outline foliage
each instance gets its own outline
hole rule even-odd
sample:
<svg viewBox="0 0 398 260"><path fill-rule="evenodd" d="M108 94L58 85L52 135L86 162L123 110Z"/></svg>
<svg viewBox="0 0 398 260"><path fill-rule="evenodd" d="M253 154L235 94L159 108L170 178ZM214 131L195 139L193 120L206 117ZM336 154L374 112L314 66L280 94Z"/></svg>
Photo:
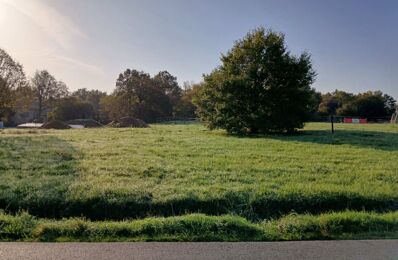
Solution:
<svg viewBox="0 0 398 260"><path fill-rule="evenodd" d="M392 98L388 96L387 97L382 95L384 94L380 91L373 92L369 91L364 93L360 93L357 97L355 102L357 109L357 114L362 117L371 117L386 116L390 116L392 111L387 105L392 106L391 104L387 104L387 102L396 103L392 100L388 98Z"/></svg>
<svg viewBox="0 0 398 260"><path fill-rule="evenodd" d="M75 91L70 95L80 100L81 102L88 103L93 107L94 113L93 118L96 120L100 120L101 109L100 102L101 104L101 99L107 96L106 92L104 92L97 90L88 90L86 88L80 89L79 89Z"/></svg>
<svg viewBox="0 0 398 260"><path fill-rule="evenodd" d="M13 101L14 97L13 96L14 92L11 90L7 84L7 82L1 78L0 79L0 122L4 116L5 117L9 114L11 113L13 106Z"/></svg>
<svg viewBox="0 0 398 260"><path fill-rule="evenodd" d="M162 90L162 92L166 94L169 99L170 102L172 107L175 108L175 107L181 98L182 94L182 90L178 84L177 79L176 77L172 75L167 71L161 71L153 77L153 80L158 87ZM172 114L175 114L174 110Z"/></svg>
<svg viewBox="0 0 398 260"><path fill-rule="evenodd" d="M58 120L65 121L76 119L93 119L95 116L95 111L91 102L83 101L73 97L69 97L65 98L59 100L56 104L54 110L52 114L52 119Z"/></svg>
<svg viewBox="0 0 398 260"><path fill-rule="evenodd" d="M174 77L167 72L161 72L153 78L147 73L128 69L120 74L116 83L116 88L113 94L113 97L108 97L102 101L103 110L105 117L112 120L116 120L121 117L127 116L139 118L147 122L154 122L158 118L172 116L173 104L179 96L176 97L179 87Z"/></svg>
<svg viewBox="0 0 398 260"><path fill-rule="evenodd" d="M22 65L15 61L5 50L1 49L0 50L0 78L4 80L7 84L10 89L16 89L18 88L26 85L26 78Z"/></svg>
<svg viewBox="0 0 398 260"><path fill-rule="evenodd" d="M384 94L380 91L371 91L360 93L356 95L342 91L337 90L332 93L327 93L322 96L322 100L319 106L318 112L322 115L356 116L368 118L377 117L389 117L395 110L396 102L394 98L386 94Z"/></svg>
<svg viewBox="0 0 398 260"><path fill-rule="evenodd" d="M27 85L25 74L22 65L15 61L7 52L0 48L0 120L4 117L8 117L12 112L15 108L17 102L18 96L16 91L26 88L26 83Z"/></svg>
<svg viewBox="0 0 398 260"><path fill-rule="evenodd" d="M184 90L182 90L181 98L180 98L178 102L174 108L174 115L178 118L196 118L196 112L197 108L195 104L194 105L194 100L198 100L199 98L199 93L203 87L203 83L198 83L200 84L185 84L184 86Z"/></svg>
<svg viewBox="0 0 398 260"><path fill-rule="evenodd" d="M356 113L356 111L354 107L353 108L353 103L355 99L355 97L353 94L342 91L336 90L336 91L332 93L328 93L322 96L322 98L321 102L319 106L319 112L323 115L348 115L352 115Z"/></svg>
<svg viewBox="0 0 398 260"><path fill-rule="evenodd" d="M123 116L121 115L125 115L129 114L128 107L124 105L124 103L123 96L119 95L108 95L103 97L102 97L100 101L100 122L107 123L117 120Z"/></svg>
<svg viewBox="0 0 398 260"><path fill-rule="evenodd" d="M56 101L68 95L68 89L66 85L62 82L56 80L46 69L41 71L37 71L31 81L32 86L37 102L37 113L36 120L41 121L46 117L43 113L45 109L53 109Z"/></svg>
<svg viewBox="0 0 398 260"><path fill-rule="evenodd" d="M309 119L314 93L310 86L314 80L315 73L312 69L309 55L305 53L297 57L290 54L285 45L284 35L260 28L248 34L241 40L237 41L232 49L221 58L222 64L209 75L205 75L205 84L197 104L199 106L198 113L201 119L210 129L219 128L225 129L229 132L239 134L293 131L298 128L302 128L305 121Z"/></svg>

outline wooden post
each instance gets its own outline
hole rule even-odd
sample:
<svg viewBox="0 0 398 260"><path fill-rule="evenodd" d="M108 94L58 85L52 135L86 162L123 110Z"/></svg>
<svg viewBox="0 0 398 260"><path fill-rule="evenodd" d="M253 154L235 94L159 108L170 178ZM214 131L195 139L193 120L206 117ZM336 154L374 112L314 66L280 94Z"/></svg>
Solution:
<svg viewBox="0 0 398 260"><path fill-rule="evenodd" d="M332 134L334 134L334 116L332 115L330 116L331 126Z"/></svg>

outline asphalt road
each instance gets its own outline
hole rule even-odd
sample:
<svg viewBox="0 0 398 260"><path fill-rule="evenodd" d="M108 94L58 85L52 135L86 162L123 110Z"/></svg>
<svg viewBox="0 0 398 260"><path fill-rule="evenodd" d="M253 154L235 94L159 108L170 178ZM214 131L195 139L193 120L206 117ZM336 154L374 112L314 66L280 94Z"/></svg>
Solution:
<svg viewBox="0 0 398 260"><path fill-rule="evenodd" d="M362 259L398 259L398 240L363 240L359 241L311 241L289 242L250 242L228 243L128 243L13 243L0 243L0 259L38 259L42 260L47 259L54 259L58 260L67 259L94 259L98 260L105 259L214 259Z"/></svg>

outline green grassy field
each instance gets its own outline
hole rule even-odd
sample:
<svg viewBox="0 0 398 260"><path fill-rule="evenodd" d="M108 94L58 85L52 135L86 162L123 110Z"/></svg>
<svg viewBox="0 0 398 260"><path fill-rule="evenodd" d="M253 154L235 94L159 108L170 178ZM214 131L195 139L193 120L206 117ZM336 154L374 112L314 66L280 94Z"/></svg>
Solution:
<svg viewBox="0 0 398 260"><path fill-rule="evenodd" d="M0 219L0 240L26 239L53 241L65 239L95 241L108 240L263 240L387 237L395 237L398 225L398 126L377 124L361 125L336 125L337 132L331 136L328 124L310 123L297 136L270 136L242 137L228 136L222 131L210 131L198 124L158 124L146 129L19 130L11 129L0 131L0 208L4 210ZM357 220L362 229L345 229ZM325 227L330 219L338 223L329 231ZM142 231L147 223L156 231ZM182 229L175 233L172 225L177 225ZM280 228L281 224L291 222L286 229ZM241 224L246 231L242 232L235 225ZM205 215L190 215L197 212ZM254 231L252 235L246 228Z"/></svg>

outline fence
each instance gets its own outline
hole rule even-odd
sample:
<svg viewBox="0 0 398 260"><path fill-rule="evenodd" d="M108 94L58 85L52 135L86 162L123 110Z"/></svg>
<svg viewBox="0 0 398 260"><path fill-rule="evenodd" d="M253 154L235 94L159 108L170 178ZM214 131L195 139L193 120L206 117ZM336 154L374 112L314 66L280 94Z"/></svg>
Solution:
<svg viewBox="0 0 398 260"><path fill-rule="evenodd" d="M333 119L335 123L390 123L391 119L392 118L388 116L386 117L367 117L367 118L355 116L333 116ZM314 122L330 122L330 116L321 116L310 121Z"/></svg>
<svg viewBox="0 0 398 260"><path fill-rule="evenodd" d="M157 118L155 121L155 123L162 123L185 122L197 122L198 120L198 118L194 118L176 117L160 117L162 118Z"/></svg>

